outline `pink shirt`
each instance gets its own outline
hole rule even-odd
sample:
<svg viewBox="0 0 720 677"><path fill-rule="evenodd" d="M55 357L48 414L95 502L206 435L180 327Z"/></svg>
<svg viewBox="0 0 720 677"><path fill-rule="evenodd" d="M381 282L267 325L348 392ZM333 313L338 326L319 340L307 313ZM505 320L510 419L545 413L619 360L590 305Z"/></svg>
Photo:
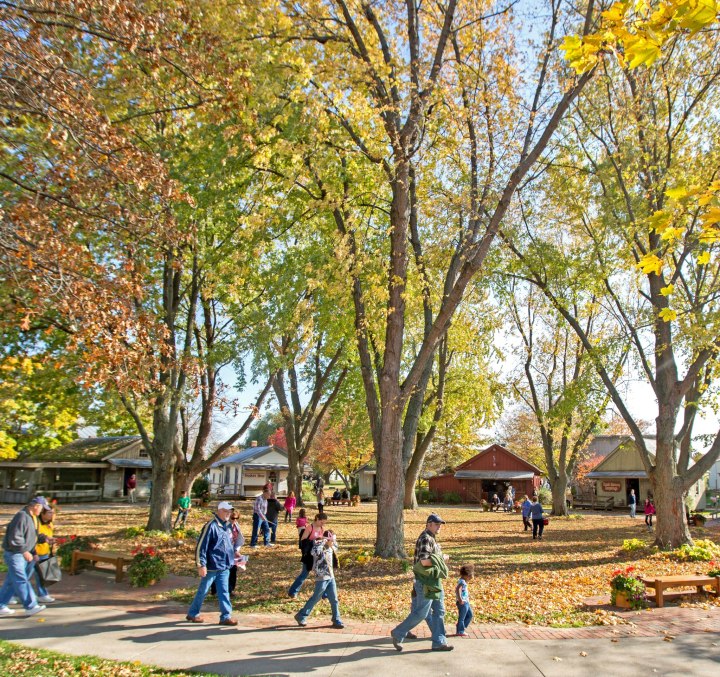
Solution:
<svg viewBox="0 0 720 677"><path fill-rule="evenodd" d="M293 511L296 504L296 497L292 496L293 497L289 496L285 498L284 507L289 513Z"/></svg>
<svg viewBox="0 0 720 677"><path fill-rule="evenodd" d="M304 528L307 524L307 518L305 517L298 517L296 520L296 527L299 529Z"/></svg>

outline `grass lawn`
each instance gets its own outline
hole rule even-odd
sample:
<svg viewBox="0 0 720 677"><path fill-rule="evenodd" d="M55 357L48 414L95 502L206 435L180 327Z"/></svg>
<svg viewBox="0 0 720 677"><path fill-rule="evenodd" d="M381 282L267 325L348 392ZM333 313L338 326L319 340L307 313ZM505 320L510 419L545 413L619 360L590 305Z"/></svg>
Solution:
<svg viewBox="0 0 720 677"><path fill-rule="evenodd" d="M142 665L138 662L124 662L85 656L78 657L51 651L29 648L16 644L0 640L0 674L26 677L47 677L51 674L55 677L62 677L74 675L92 675L100 677L146 677L151 676L198 677L218 677L207 673L190 673L181 671L165 670Z"/></svg>
<svg viewBox="0 0 720 677"><path fill-rule="evenodd" d="M475 509L440 507L436 509L448 523L442 527L439 538L445 553L450 554L451 576L445 583L449 622L455 619L454 589L460 564L474 562L477 577L470 584L471 597L477 622L521 622L545 625L585 625L604 621L605 616L582 610L581 601L586 597L610 593L608 582L614 569L631 564L644 574L703 573L709 569L707 562L682 562L649 548L628 552L620 550L624 540L633 538L653 542L641 516L633 520L625 513L580 513L569 518L551 518L543 542L535 542L523 529L520 515L482 512ZM375 504L363 504L357 507L329 507L330 527L338 534L341 560L350 557L337 574L342 613L346 618L395 620L403 618L409 609L412 577L408 561L385 561L360 554L364 551L371 555L375 534ZM287 598L287 588L301 569L295 525L284 524L280 517L277 548L242 549L251 556L246 573L239 575L235 610L296 613L310 593L310 581L306 583L297 600ZM144 525L146 506L108 507L86 513L60 513L56 521L56 535L93 534L100 537L100 547L129 551L137 545L156 545L163 554L175 574L194 575L194 539L164 541L156 537L124 538L125 527ZM409 555L431 509L406 512L406 547ZM238 502L241 526L249 544L251 527L251 502ZM188 525L197 529L210 517L210 511L192 510ZM709 538L720 544L720 533L708 529L692 528L693 538ZM170 593L173 598L189 601L194 593L194 587ZM718 599L687 598L689 603L720 604ZM315 614L329 614L329 607L323 602Z"/></svg>

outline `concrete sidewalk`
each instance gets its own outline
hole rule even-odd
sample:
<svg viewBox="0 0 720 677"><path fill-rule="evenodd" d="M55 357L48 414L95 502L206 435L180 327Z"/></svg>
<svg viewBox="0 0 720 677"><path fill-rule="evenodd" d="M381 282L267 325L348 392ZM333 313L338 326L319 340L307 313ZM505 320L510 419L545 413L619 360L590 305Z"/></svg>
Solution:
<svg viewBox="0 0 720 677"><path fill-rule="evenodd" d="M271 627L257 627L250 616L238 615L239 628L217 626L215 613L205 613L209 623L198 625L185 622L183 613L152 614L115 606L87 606L66 602L50 606L45 612L29 618L19 616L0 619L0 638L30 646L79 655L86 654L107 658L134 661L170 668L212 672L229 675L333 675L369 677L390 674L394 677L430 675L495 676L499 674L542 675L563 677L591 675L635 676L639 674L712 676L720 671L720 633L680 634L670 642L660 638L627 637L571 640L451 639L456 651L432 654L428 640L407 641L402 654L395 651L388 637L340 633L316 627L312 632L299 628L289 618Z"/></svg>

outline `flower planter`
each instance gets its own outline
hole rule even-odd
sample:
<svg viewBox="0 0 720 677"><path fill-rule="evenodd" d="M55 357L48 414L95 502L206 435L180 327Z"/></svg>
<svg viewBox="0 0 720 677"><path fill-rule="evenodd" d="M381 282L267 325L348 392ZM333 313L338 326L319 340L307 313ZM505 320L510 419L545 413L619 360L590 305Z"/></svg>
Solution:
<svg viewBox="0 0 720 677"><path fill-rule="evenodd" d="M618 591L615 595L615 606L622 608L631 608L631 604L627 597L625 592Z"/></svg>

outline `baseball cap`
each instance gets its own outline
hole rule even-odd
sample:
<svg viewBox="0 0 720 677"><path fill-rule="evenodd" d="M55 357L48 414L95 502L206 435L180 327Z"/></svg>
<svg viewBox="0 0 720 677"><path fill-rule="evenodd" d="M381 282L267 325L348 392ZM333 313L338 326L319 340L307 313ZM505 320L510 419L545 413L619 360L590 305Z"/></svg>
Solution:
<svg viewBox="0 0 720 677"><path fill-rule="evenodd" d="M226 501L223 501L218 504L218 510L232 510L233 508L232 504Z"/></svg>
<svg viewBox="0 0 720 677"><path fill-rule="evenodd" d="M39 504L45 509L51 509L51 507L48 503L44 496L35 496L29 501L29 505Z"/></svg>
<svg viewBox="0 0 720 677"><path fill-rule="evenodd" d="M426 523L432 523L445 524L446 522L440 518L440 516L435 513L431 513L428 517Z"/></svg>

